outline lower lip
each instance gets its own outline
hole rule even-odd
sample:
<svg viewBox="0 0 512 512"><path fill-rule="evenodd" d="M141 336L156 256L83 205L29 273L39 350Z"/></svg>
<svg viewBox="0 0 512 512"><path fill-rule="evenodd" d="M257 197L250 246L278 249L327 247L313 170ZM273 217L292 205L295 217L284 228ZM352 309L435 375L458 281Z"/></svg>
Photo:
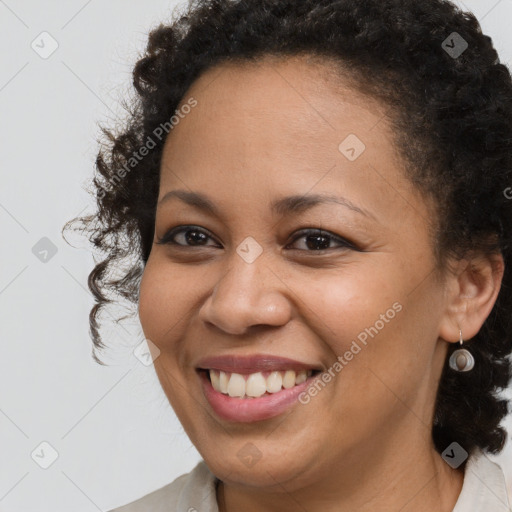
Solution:
<svg viewBox="0 0 512 512"><path fill-rule="evenodd" d="M216 414L221 418L228 421L248 423L272 418L280 415L298 401L298 397L309 385L315 377L311 377L304 382L289 389L283 389L277 393L266 395L256 398L241 398L231 397L215 390L212 385L206 371L199 371L205 397Z"/></svg>

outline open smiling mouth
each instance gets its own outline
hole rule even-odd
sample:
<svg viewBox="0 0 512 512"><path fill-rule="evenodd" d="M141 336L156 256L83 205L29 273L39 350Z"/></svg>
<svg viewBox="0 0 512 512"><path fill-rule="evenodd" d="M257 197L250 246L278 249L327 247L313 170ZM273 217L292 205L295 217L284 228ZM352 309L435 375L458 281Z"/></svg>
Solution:
<svg viewBox="0 0 512 512"><path fill-rule="evenodd" d="M240 373L224 371L216 369L204 369L198 368L198 372L206 399L216 415L226 421L246 423L265 420L278 416L286 411L298 402L298 397L320 373L320 370L282 370L262 371L251 373Z"/></svg>
<svg viewBox="0 0 512 512"><path fill-rule="evenodd" d="M319 373L319 370L301 370L297 372L293 370L259 372L248 374L242 374L211 369L207 371L210 382L214 390L228 396L235 398L251 399L280 392L284 389L290 389L304 382L309 378Z"/></svg>

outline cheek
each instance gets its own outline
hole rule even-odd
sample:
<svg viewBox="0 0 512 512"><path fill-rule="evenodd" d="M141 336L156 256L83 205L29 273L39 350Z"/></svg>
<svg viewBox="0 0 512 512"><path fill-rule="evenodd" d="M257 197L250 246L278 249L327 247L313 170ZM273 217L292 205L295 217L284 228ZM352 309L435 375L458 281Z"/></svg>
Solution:
<svg viewBox="0 0 512 512"><path fill-rule="evenodd" d="M308 279L298 275L294 279L294 291L300 298L300 303L304 304L303 313L309 317L309 322L322 338L337 355L342 354L349 349L352 341L358 339L362 343L374 333L375 324L380 335L389 330L391 325L399 322L403 307L403 296L399 282L388 283L382 279L382 267L379 267L379 272L373 273L367 269L363 271L342 271L322 275L318 273Z"/></svg>
<svg viewBox="0 0 512 512"><path fill-rule="evenodd" d="M345 396L344 405L350 407L369 401L376 403L387 399L395 400L393 393L387 392L385 383L395 390L406 393L414 388L423 377L433 348L430 338L435 335L433 325L424 325L418 329L418 323L422 317L423 306L415 294L408 296L408 277L384 280L392 273L383 271L383 266L379 266L378 271L374 273L367 269L363 272L343 273L309 279L295 279L294 289L303 305L302 314L329 355L330 366L337 390Z"/></svg>
<svg viewBox="0 0 512 512"><path fill-rule="evenodd" d="M138 314L145 336L153 341L159 346L166 337L165 333L181 318L186 314L187 307L186 292L183 285L181 274L167 265L158 258L150 256L143 274L140 285Z"/></svg>
<svg viewBox="0 0 512 512"><path fill-rule="evenodd" d="M176 340L181 338L186 329L190 327L190 320L197 313L197 309L206 298L211 288L212 274L211 269L192 266L188 267L175 264L166 259L164 255L154 254L149 258L140 283L138 313L145 336L150 339L161 348L170 349L174 347Z"/></svg>

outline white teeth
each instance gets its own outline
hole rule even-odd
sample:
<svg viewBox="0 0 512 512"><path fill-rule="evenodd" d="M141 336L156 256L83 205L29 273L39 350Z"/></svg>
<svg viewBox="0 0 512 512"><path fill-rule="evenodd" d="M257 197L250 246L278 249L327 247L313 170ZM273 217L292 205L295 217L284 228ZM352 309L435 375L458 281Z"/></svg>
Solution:
<svg viewBox="0 0 512 512"><path fill-rule="evenodd" d="M300 370L298 373L293 370L281 371L271 371L267 378L260 372L255 373L248 375L243 375L235 373L230 374L219 370L209 370L210 378L212 386L215 390L232 397L258 397L262 396L266 393L276 393L283 389L289 389L306 381L308 377L312 375L312 371Z"/></svg>
<svg viewBox="0 0 512 512"><path fill-rule="evenodd" d="M209 372L213 388L217 390L221 389L220 388L220 377L219 372L215 371L211 371Z"/></svg>
<svg viewBox="0 0 512 512"><path fill-rule="evenodd" d="M299 384L306 381L307 377L307 372L304 370L302 370L298 372L295 380L295 384Z"/></svg>
<svg viewBox="0 0 512 512"><path fill-rule="evenodd" d="M295 384L296 375L295 371L291 370L289 370L285 372L283 379L283 387L286 389L292 388Z"/></svg>
<svg viewBox="0 0 512 512"><path fill-rule="evenodd" d="M238 397L242 398L245 394L245 378L241 375L236 373L232 373L228 383L228 387L227 389L229 397Z"/></svg>
<svg viewBox="0 0 512 512"><path fill-rule="evenodd" d="M263 395L266 391L266 380L262 374L259 372L249 376L245 384L245 392L248 396L253 397L258 397Z"/></svg>
<svg viewBox="0 0 512 512"><path fill-rule="evenodd" d="M273 371L268 377L266 380L266 388L267 392L271 393L275 393L281 390L282 388L282 377L281 372L275 371Z"/></svg>
<svg viewBox="0 0 512 512"><path fill-rule="evenodd" d="M227 374L224 372L220 371L219 382L219 386L218 391L223 392L221 393L227 394L228 392L228 383L229 379ZM211 370L210 373L212 373Z"/></svg>

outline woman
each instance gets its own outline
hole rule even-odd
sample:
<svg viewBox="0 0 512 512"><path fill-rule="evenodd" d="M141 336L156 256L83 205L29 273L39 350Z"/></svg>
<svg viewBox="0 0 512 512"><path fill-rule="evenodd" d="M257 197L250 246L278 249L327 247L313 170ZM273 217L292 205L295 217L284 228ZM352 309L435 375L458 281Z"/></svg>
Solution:
<svg viewBox="0 0 512 512"><path fill-rule="evenodd" d="M512 351L511 311L512 171L512 81L474 16L443 0L256 0L205 0L193 2L179 20L151 32L146 54L135 64L134 83L138 95L125 129L109 137L97 160L97 216L80 219L94 244L107 254L89 276L98 303L90 315L95 348L103 348L97 316L114 292L135 302L160 383L181 423L204 460L190 473L117 511L416 511L511 511L502 469L485 455L501 451L507 438L501 425L508 403L496 393L507 386L512 374L507 357Z"/></svg>

